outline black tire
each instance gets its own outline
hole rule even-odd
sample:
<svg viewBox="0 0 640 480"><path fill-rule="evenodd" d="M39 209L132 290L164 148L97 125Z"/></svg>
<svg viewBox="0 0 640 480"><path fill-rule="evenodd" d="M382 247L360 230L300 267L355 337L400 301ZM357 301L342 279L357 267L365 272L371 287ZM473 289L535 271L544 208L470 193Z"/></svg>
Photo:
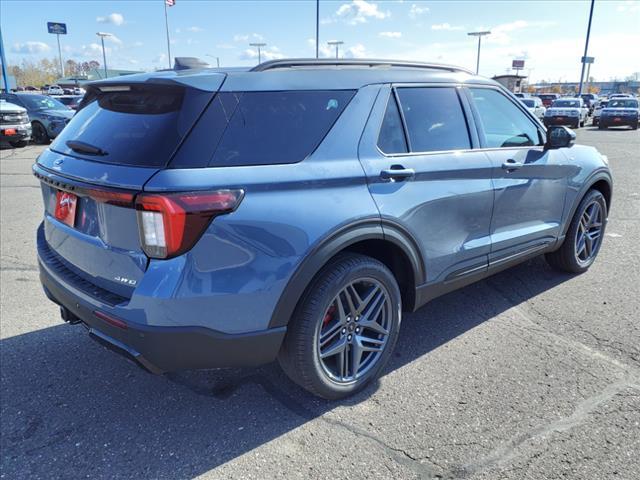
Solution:
<svg viewBox="0 0 640 480"><path fill-rule="evenodd" d="M16 141L10 142L10 145L15 148L21 148L25 147L28 143L28 141L26 140L19 140L21 141Z"/></svg>
<svg viewBox="0 0 640 480"><path fill-rule="evenodd" d="M358 392L379 376L391 355L397 340L401 318L401 295L397 282L390 270L378 260L359 254L344 253L337 256L318 273L299 302L289 324L287 333L278 357L281 367L294 382L317 396L332 400L343 398ZM341 322L341 317L349 319L348 309L344 309L345 290L352 285L366 287L368 281L371 286L369 290L361 290L358 294L367 297L377 289L385 297L377 304L372 303L359 314L347 322ZM334 351L337 344L348 345L342 351L323 360L319 357L322 349L320 342L323 327L328 329L325 352ZM385 342L376 352L362 350L362 340L371 337L378 343ZM349 360L353 371L354 359L359 347L362 360L349 380ZM372 324L371 317L376 325L385 325L387 334L373 332L366 324ZM336 369L346 370L346 376L332 376L330 360L334 362ZM339 300L343 307L342 316L337 310ZM359 377L360 367L366 368ZM377 314L370 313L378 309L376 305L380 307Z"/></svg>
<svg viewBox="0 0 640 480"><path fill-rule="evenodd" d="M639 123L637 122L632 125L631 124L631 128L634 130L637 130L638 128Z"/></svg>
<svg viewBox="0 0 640 480"><path fill-rule="evenodd" d="M586 119L584 120L579 123L580 125L580 127L585 127L586 121Z"/></svg>
<svg viewBox="0 0 640 480"><path fill-rule="evenodd" d="M606 130L607 128L607 126L602 124L603 123L599 123L598 128L601 130Z"/></svg>
<svg viewBox="0 0 640 480"><path fill-rule="evenodd" d="M579 121L574 125L571 127L574 129L579 129L580 127L580 121Z"/></svg>
<svg viewBox="0 0 640 480"><path fill-rule="evenodd" d="M605 199L601 192L597 190L589 190L582 199L574 215L562 245L558 250L545 255L547 262L553 267L559 270L572 273L582 273L588 270L595 260L601 247L605 231L607 219L607 207ZM592 206L594 202L598 204L602 212L600 232L596 244L588 258L583 260L579 258L577 250L577 235L586 210Z"/></svg>
<svg viewBox="0 0 640 480"><path fill-rule="evenodd" d="M45 127L39 122L32 122L32 136L34 144L50 144L50 139L48 135Z"/></svg>

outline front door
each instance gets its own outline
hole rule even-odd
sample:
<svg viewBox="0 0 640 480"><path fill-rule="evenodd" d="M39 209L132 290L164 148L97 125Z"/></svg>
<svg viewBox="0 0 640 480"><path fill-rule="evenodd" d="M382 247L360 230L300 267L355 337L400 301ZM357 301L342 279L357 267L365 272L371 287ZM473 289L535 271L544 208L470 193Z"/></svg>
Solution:
<svg viewBox="0 0 640 480"><path fill-rule="evenodd" d="M476 117L481 145L492 163L495 192L494 210L491 225L492 250L490 256L490 263L543 249L556 240L560 233L568 177L572 169L563 150L545 150L543 146L545 137L542 129L519 105L496 88L472 87L467 90Z"/></svg>

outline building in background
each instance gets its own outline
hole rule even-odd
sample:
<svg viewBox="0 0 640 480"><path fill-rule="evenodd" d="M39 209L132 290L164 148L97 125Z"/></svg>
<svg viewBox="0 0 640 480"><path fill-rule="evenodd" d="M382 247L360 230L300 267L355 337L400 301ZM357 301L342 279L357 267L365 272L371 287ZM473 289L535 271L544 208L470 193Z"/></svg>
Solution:
<svg viewBox="0 0 640 480"><path fill-rule="evenodd" d="M503 75L497 75L491 78L496 81L512 92L516 93L525 91L526 87L526 82L527 76L516 74L505 74Z"/></svg>

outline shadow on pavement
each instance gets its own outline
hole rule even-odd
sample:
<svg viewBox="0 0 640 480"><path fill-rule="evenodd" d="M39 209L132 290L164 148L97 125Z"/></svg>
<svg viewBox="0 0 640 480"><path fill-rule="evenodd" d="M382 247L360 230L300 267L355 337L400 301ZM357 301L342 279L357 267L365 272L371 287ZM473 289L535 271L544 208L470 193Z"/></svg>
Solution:
<svg viewBox="0 0 640 480"><path fill-rule="evenodd" d="M316 399L289 382L276 364L254 369L190 372L157 377L143 372L127 361L92 342L81 327L61 325L5 339L1 341L2 419L2 471L10 478L78 478L82 476L118 478L193 478L283 435L339 405L347 407L367 400L380 385L373 385L353 398L340 402L328 402ZM416 313L405 316L395 355L387 369L387 374L416 360L506 310L572 277L551 271L542 258L538 258L472 286L433 301Z"/></svg>

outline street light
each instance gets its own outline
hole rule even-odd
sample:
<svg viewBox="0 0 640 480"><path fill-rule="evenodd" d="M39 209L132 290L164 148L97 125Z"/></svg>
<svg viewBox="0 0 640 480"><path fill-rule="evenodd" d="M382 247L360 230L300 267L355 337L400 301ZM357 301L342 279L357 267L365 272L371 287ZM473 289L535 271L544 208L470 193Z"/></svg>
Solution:
<svg viewBox="0 0 640 480"><path fill-rule="evenodd" d="M257 47L258 51L258 64L262 63L261 62L261 48L267 45L266 43L250 43L249 45L253 47Z"/></svg>
<svg viewBox="0 0 640 480"><path fill-rule="evenodd" d="M205 54L205 56L209 57L214 58L216 59L217 67L218 68L220 68L220 63L219 58L220 57L209 54Z"/></svg>
<svg viewBox="0 0 640 480"><path fill-rule="evenodd" d="M331 46L335 46L336 55L336 59L340 58L339 57L339 46L344 44L344 42L342 41L330 41L326 43Z"/></svg>
<svg viewBox="0 0 640 480"><path fill-rule="evenodd" d="M479 74L480 51L481 45L481 38L484 36L491 34L491 32L489 31L479 31L477 32L469 32L468 35L470 36L474 36L478 37L477 61L476 72L476 74Z"/></svg>
<svg viewBox="0 0 640 480"><path fill-rule="evenodd" d="M102 46L103 58L105 77L106 79L108 76L107 70L106 55L105 51L104 38L106 37L110 37L113 35L112 34L104 32L97 32L96 35L100 37Z"/></svg>

